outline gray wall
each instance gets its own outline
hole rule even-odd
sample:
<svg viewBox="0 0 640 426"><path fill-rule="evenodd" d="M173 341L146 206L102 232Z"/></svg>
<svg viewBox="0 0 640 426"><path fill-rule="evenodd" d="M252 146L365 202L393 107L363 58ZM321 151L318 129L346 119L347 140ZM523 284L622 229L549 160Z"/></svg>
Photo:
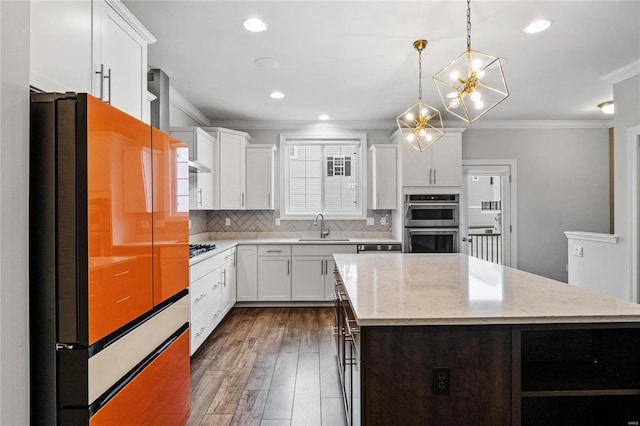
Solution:
<svg viewBox="0 0 640 426"><path fill-rule="evenodd" d="M30 3L26 1L0 1L0 206L0 328L0 425L29 425L29 396L28 285L28 167L29 63Z"/></svg>
<svg viewBox="0 0 640 426"><path fill-rule="evenodd" d="M609 224L608 183L608 129L474 129L463 132L462 159L517 159L518 235L518 269L567 282L567 241L563 232L574 230L607 233Z"/></svg>

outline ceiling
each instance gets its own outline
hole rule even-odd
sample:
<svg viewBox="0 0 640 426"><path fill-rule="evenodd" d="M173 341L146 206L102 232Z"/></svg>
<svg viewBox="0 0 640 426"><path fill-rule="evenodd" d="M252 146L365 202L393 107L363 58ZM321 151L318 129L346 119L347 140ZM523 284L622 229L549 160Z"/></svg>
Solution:
<svg viewBox="0 0 640 426"><path fill-rule="evenodd" d="M418 94L418 55L411 43L421 37L430 41L423 53L423 99L430 104L444 110L431 77L466 49L466 1L157 1L127 1L123 2L159 41L149 47L148 62L151 67L161 68L169 75L172 87L214 122L235 121L315 121L320 113L329 115L333 121L393 122L398 115L416 102ZM471 3L472 48L501 57L510 97L478 121L527 120L609 120L595 105L613 98L611 75L625 67L637 68L640 60L640 1L477 1ZM553 20L551 28L539 34L525 34L522 29L530 22L541 17ZM268 25L268 31L250 34L241 24L247 17L261 17ZM262 57L276 58L280 66L272 69L255 66L254 61ZM442 117L461 128L465 123L444 112ZM279 101L268 96L274 90L282 91L287 96Z"/></svg>

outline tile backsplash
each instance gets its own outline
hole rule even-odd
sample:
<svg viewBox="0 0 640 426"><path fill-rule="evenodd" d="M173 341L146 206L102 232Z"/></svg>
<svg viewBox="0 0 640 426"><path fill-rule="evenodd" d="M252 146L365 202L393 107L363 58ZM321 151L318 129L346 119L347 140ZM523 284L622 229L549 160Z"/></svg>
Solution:
<svg viewBox="0 0 640 426"><path fill-rule="evenodd" d="M210 232L218 234L225 233L241 234L250 233L259 235L263 233L268 237L278 234L299 235L319 232L318 226L313 226L313 220L282 220L280 226L275 226L275 219L281 216L278 210L262 210L258 211L190 211L191 224L190 235L199 234L205 232ZM374 219L374 225L366 225L366 220L330 220L326 221L332 233L337 234L356 236L366 236L373 233L377 237L391 232L391 212L383 210L368 210L367 217ZM381 219L386 216L387 221L386 225L381 225ZM230 219L230 224L225 226L225 219Z"/></svg>

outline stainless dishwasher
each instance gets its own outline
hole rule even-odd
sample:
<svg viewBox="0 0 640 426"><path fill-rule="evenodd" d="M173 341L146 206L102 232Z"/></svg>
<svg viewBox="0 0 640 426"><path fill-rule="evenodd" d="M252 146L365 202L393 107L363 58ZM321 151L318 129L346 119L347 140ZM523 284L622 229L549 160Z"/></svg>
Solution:
<svg viewBox="0 0 640 426"><path fill-rule="evenodd" d="M357 253L368 252L402 252L402 243L392 243L390 244L361 244L357 245Z"/></svg>

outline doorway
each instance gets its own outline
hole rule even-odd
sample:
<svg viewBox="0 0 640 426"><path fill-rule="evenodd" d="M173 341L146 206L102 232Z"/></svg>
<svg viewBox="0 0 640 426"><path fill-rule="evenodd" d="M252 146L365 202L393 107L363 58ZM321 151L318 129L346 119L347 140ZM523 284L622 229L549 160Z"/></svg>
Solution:
<svg viewBox="0 0 640 426"><path fill-rule="evenodd" d="M463 166L462 192L460 203L460 252L504 266L517 267L516 210L516 197L515 160L465 160Z"/></svg>

